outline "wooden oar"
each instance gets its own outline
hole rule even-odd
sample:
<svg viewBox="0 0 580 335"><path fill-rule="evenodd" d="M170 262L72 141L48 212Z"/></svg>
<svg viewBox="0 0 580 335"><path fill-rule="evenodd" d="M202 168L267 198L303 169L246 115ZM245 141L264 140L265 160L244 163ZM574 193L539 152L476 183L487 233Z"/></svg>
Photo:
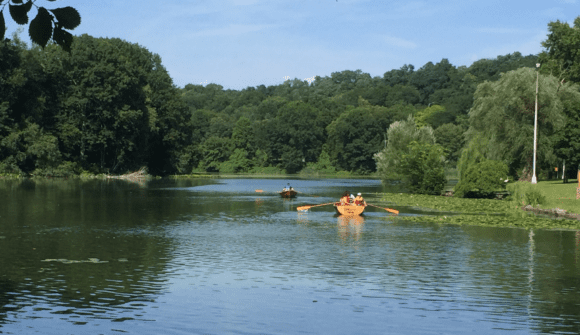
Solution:
<svg viewBox="0 0 580 335"><path fill-rule="evenodd" d="M334 202L330 202L332 203L328 203L317 205L311 205L301 206L297 207L297 210L300 211L307 211L309 209L313 207L317 207L322 206L334 204Z"/></svg>
<svg viewBox="0 0 580 335"><path fill-rule="evenodd" d="M385 208L377 206L367 203L367 205L378 208L383 209L387 211L395 214L399 214L399 211L398 211L394 209L389 208Z"/></svg>
<svg viewBox="0 0 580 335"><path fill-rule="evenodd" d="M264 191L260 189L256 189L255 192L261 193L265 192Z"/></svg>

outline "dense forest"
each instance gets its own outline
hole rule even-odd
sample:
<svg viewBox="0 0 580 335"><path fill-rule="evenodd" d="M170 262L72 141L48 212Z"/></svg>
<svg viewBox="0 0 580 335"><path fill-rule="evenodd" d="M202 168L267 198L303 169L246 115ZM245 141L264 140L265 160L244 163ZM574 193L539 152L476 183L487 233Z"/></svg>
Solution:
<svg viewBox="0 0 580 335"><path fill-rule="evenodd" d="M305 172L370 174L377 171L376 155L387 147L387 130L394 123L412 117L418 127L431 127L437 144L442 147L447 167L456 167L464 148L480 134L493 133L496 141L505 129L493 122L494 118L508 118L510 114L493 115L493 103L489 97L510 91L502 86L528 81L532 95L516 91L512 95L519 99L513 108L525 127L512 126L527 132L522 138L529 138L530 112L533 103L537 61L548 64L540 77L547 87L553 81L556 94L575 95L559 87L575 80L565 57L553 53L559 40L555 33L557 29L568 32L566 23L550 23L550 32L543 54L524 56L517 52L492 59L481 59L468 66L455 66L445 59L416 68L410 64L375 77L361 71L346 70L310 81L288 80L279 85L250 87L240 90L228 90L217 84L175 86L161 61L161 57L136 44L113 38L96 38L86 35L75 37L69 53L53 43L44 47L28 47L15 36L0 43L0 173L52 176L107 173L120 174L146 166L153 175L186 174L201 172L241 173L292 173ZM574 98L549 102L545 93L539 108L547 112L540 115L541 122L549 127L541 132L544 149L538 164L546 170L559 159L576 155L566 145L566 136L574 136L574 127L564 120L553 124L544 119L552 108L558 116L578 119L579 106ZM510 155L523 155L516 160L500 155L515 175L530 164L530 151L516 151ZM559 131L568 125L568 134Z"/></svg>

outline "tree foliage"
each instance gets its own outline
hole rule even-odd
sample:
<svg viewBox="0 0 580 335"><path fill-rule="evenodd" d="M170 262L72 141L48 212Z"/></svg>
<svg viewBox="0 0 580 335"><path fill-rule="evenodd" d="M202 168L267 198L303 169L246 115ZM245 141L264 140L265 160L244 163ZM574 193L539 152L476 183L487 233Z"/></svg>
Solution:
<svg viewBox="0 0 580 335"><path fill-rule="evenodd" d="M420 142L412 141L407 147L407 152L402 154L398 168L399 168L403 176L403 179L410 191L414 193L425 194L440 195L444 188L447 182L444 169L443 150L439 145L425 142Z"/></svg>
<svg viewBox="0 0 580 335"><path fill-rule="evenodd" d="M327 127L329 155L338 167L344 170L365 174L373 172L376 170L375 162L372 156L376 153L383 147L384 131L391 122L391 116L387 108L376 106L372 106L367 102L361 102L358 107L349 110L342 114Z"/></svg>
<svg viewBox="0 0 580 335"><path fill-rule="evenodd" d="M421 128L417 128L413 117L409 116L407 120L403 121L397 121L391 124L387 132L388 141L385 149L374 155L378 172L382 179L388 180L391 179L400 179L404 177L406 171L401 167L402 157L407 153L409 145L413 142L431 144L435 144L435 139L433 129L427 126Z"/></svg>
<svg viewBox="0 0 580 335"><path fill-rule="evenodd" d="M454 188L454 196L472 198L493 198L496 191L500 191L505 189L506 179L508 175L508 168L506 164L500 161L485 159L477 162L473 161L462 170L461 178Z"/></svg>
<svg viewBox="0 0 580 335"><path fill-rule="evenodd" d="M489 149L487 158L505 162L510 168L511 174L520 173L524 167L530 169L532 161L535 105L535 91L537 72L528 68L524 68L506 73L496 82L486 82L479 85L474 96L474 104L469 114L469 129L467 133L468 140L474 140L477 136L482 136L488 140ZM550 75L539 75L540 94L538 94L538 127L537 148L539 165L553 164L550 160L554 157L552 151L553 136L561 129L565 121L563 97L580 101L580 94L575 87L565 84L561 85L556 78Z"/></svg>
<svg viewBox="0 0 580 335"><path fill-rule="evenodd" d="M449 165L456 166L458 160L465 142L463 135L464 133L464 128L459 125L451 123L447 123L435 129L434 134L435 134L436 142L443 147L445 154L446 159Z"/></svg>
<svg viewBox="0 0 580 335"><path fill-rule="evenodd" d="M44 48L50 40L51 40L68 52L70 52L73 39L73 35L68 30L74 30L81 22L81 16L75 8L69 6L60 8L51 9L47 9L41 6L37 6L33 0L6 0L6 2L0 0L0 41L4 39L6 28L5 18L3 12L7 5L11 17L18 25L24 25L29 24L28 32L32 41ZM37 13L34 19L29 22L29 14L34 5L37 9Z"/></svg>
<svg viewBox="0 0 580 335"><path fill-rule="evenodd" d="M580 84L580 16L574 20L574 26L570 27L569 23L558 21L548 23L549 34L547 40L543 41L542 45L545 49L539 56L539 61L541 65L543 73L548 73L558 78L558 82L569 81Z"/></svg>
<svg viewBox="0 0 580 335"><path fill-rule="evenodd" d="M453 66L446 58L437 63L429 62L418 69L409 64L376 77L358 70L347 70L316 78L312 82L295 78L277 85L250 87L240 90L225 89L219 84L175 86L161 62L161 57L138 45L117 39L98 39L83 35L71 41L69 53L46 40L43 50L36 46L29 49L17 37L0 42L0 145L0 170L28 174L65 174L83 171L121 173L146 165L153 174L186 173L193 171L228 172L270 171L294 173L305 169L309 171L373 173L378 169L382 178L404 178L398 169L411 141L432 145L436 142L443 147L448 164L456 164L463 141L463 131L468 127L468 112L472 107L477 86L487 80L492 87L502 72L535 65L536 57L517 53L475 62L471 67ZM67 9L47 11L53 25L52 39L56 30L70 27L79 22L73 12ZM570 157L564 143L574 138L571 126L563 138L541 136L542 148L558 142L562 145L555 152L562 157ZM43 11L31 27L46 25L47 14ZM569 121L574 119L574 103L563 109ZM549 150L543 150L544 162L555 159ZM31 2L10 0L12 6L23 6ZM476 129L486 133L488 124ZM44 40L50 31L45 29Z"/></svg>

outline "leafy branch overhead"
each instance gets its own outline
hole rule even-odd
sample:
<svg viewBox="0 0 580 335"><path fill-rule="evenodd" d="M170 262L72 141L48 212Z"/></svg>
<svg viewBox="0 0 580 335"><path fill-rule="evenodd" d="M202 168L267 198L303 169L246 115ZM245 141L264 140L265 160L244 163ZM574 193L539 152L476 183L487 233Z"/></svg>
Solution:
<svg viewBox="0 0 580 335"><path fill-rule="evenodd" d="M70 53L73 35L65 30L72 30L82 23L80 15L76 9L70 6L48 10L43 7L36 6L33 0L23 1L25 0L9 0L5 3L0 0L0 28L0 40L4 40L4 35L7 28L4 17L4 10L8 4L9 14L15 22L20 25L25 25L29 23L29 36L33 42L45 48L50 39ZM29 22L28 15L33 6L37 8L37 15ZM52 2L53 0L47 0Z"/></svg>

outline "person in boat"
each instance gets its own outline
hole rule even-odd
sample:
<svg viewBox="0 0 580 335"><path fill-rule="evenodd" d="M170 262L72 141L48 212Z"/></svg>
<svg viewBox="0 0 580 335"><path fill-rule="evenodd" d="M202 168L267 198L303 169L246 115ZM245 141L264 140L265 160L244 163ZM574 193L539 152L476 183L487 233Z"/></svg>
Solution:
<svg viewBox="0 0 580 335"><path fill-rule="evenodd" d="M354 203L355 199L355 198L354 194L350 194L350 203Z"/></svg>
<svg viewBox="0 0 580 335"><path fill-rule="evenodd" d="M360 193L358 193L356 199L355 197L354 203L357 205L361 205L366 206L366 202L362 196L362 194Z"/></svg>
<svg viewBox="0 0 580 335"><path fill-rule="evenodd" d="M342 196L340 200L340 204L342 205L346 205L350 203L350 193L349 191L345 191Z"/></svg>

